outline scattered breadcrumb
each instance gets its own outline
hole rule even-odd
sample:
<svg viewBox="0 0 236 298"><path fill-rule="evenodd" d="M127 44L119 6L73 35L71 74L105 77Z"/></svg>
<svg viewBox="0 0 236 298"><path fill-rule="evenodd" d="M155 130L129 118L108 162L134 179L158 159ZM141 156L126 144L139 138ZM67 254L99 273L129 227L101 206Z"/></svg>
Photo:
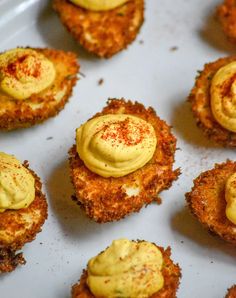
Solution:
<svg viewBox="0 0 236 298"><path fill-rule="evenodd" d="M102 85L104 83L104 79L103 78L99 79L98 84L98 85Z"/></svg>
<svg viewBox="0 0 236 298"><path fill-rule="evenodd" d="M179 48L176 46L174 46L170 48L170 52L171 50L173 52L178 50Z"/></svg>
<svg viewBox="0 0 236 298"><path fill-rule="evenodd" d="M85 78L87 76L85 74L80 71L79 74L81 77Z"/></svg>

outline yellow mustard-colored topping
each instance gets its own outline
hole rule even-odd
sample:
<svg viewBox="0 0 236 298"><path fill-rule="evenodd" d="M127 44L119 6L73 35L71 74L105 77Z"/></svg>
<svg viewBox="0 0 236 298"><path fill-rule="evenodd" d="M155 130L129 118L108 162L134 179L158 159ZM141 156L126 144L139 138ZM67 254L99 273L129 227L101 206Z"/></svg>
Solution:
<svg viewBox="0 0 236 298"><path fill-rule="evenodd" d="M113 9L122 5L129 1L130 0L69 0L73 3L79 6L88 10L97 11L104 11Z"/></svg>
<svg viewBox="0 0 236 298"><path fill-rule="evenodd" d="M212 80L211 87L211 107L213 114L215 118L218 123L229 131L236 132L236 62L232 62L221 68L217 71Z"/></svg>
<svg viewBox="0 0 236 298"><path fill-rule="evenodd" d="M233 223L236 224L236 173L235 173L229 177L226 183L225 192L225 198L227 203L226 210L226 215L229 220Z"/></svg>
<svg viewBox="0 0 236 298"><path fill-rule="evenodd" d="M122 239L113 241L112 245L103 252L89 261L88 266L88 274L87 283L91 292L97 297L116 298L116 297L137 298L137 297L148 298L154 293L158 292L164 285L164 278L162 274L163 258L161 251L153 244L148 242L136 242L125 239Z"/></svg>
<svg viewBox="0 0 236 298"><path fill-rule="evenodd" d="M34 178L30 172L13 156L0 152L0 212L4 212L7 209L19 209L28 207L35 198L35 182Z"/></svg>
<svg viewBox="0 0 236 298"><path fill-rule="evenodd" d="M18 100L22 100L27 99L33 94L41 92L52 84L55 78L56 72L53 63L47 59L44 55L36 51L31 49L18 48L7 51L0 55L0 89L7 94Z"/></svg>
<svg viewBox="0 0 236 298"><path fill-rule="evenodd" d="M156 148L157 141L155 131L152 125L141 118L125 114L109 114L102 116L93 118L77 129L76 135L77 151L80 157L91 171L105 177L119 177L124 176L142 167L152 158Z"/></svg>

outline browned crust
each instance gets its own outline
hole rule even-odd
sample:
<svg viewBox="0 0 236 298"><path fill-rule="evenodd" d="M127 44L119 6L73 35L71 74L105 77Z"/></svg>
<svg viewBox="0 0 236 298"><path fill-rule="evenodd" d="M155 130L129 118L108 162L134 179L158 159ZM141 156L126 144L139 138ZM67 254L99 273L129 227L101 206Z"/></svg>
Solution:
<svg viewBox="0 0 236 298"><path fill-rule="evenodd" d="M166 250L164 248L157 246L161 251L163 255L163 258L164 262L162 272L164 279L164 287L159 291L158 292L153 294L150 298L175 298L179 286L181 275L181 270L178 264L174 264L170 257L171 255L171 250L169 246ZM86 283L87 276L87 272L88 271L84 270L79 283L73 285L72 290L72 298L95 298L95 297L90 291Z"/></svg>
<svg viewBox="0 0 236 298"><path fill-rule="evenodd" d="M69 152L70 158L70 171L71 179L75 189L76 196L75 200L79 203L89 217L98 222L108 222L120 219L132 212L138 212L143 205L147 205L153 201L157 200L157 194L161 191L170 187L173 181L176 180L180 173L179 169L173 171L172 168L174 161L174 155L176 148L176 138L171 134L170 127L156 115L155 111L150 107L146 109L143 105L136 102L126 101L123 99L109 99L107 105L101 113L97 113L94 117L112 113L113 114L121 113L134 115L147 121L152 124L156 132L157 140L157 146L153 158L143 167L123 177L115 178L105 178L93 173L87 168L79 157L76 151L76 146L73 146ZM124 185L130 186L135 185L139 185L140 189L139 195L130 197L125 193Z"/></svg>
<svg viewBox="0 0 236 298"><path fill-rule="evenodd" d="M7 95L0 92L0 130L12 130L12 129L28 127L42 122L50 117L57 115L59 111L63 108L72 93L72 89L76 82L77 78L76 76L79 69L76 56L74 53L61 51L62 50L32 48L41 53L54 63L56 71L56 77L54 83L46 89L38 94L33 94L28 100L15 100ZM64 89L65 93L61 100L57 101L55 98L55 94ZM41 104L37 109L32 109L32 104Z"/></svg>
<svg viewBox="0 0 236 298"><path fill-rule="evenodd" d="M189 100L191 104L192 111L195 118L198 126L202 129L204 133L207 137L224 146L236 147L236 133L230 131L222 127L215 119L212 113L210 103L210 92L211 82L214 75L220 68L226 65L231 62L236 61L236 56L231 56L233 57L228 57L219 59L214 62L206 64L203 70L196 79L195 85L191 91L189 96Z"/></svg>
<svg viewBox="0 0 236 298"><path fill-rule="evenodd" d="M108 58L125 48L135 39L144 20L144 0L132 0L125 4L115 9L103 12L96 12L87 10L73 4L67 0L53 0L53 7L58 14L62 22L75 39L88 51L100 57Z"/></svg>
<svg viewBox="0 0 236 298"><path fill-rule="evenodd" d="M26 262L24 258L22 253L16 254L15 251L10 250L12 249L8 249L0 248L0 273L5 273L13 271L18 265L24 265Z"/></svg>
<svg viewBox="0 0 236 298"><path fill-rule="evenodd" d="M225 298L236 298L236 285L232 286L229 290L228 288L227 296L226 294Z"/></svg>
<svg viewBox="0 0 236 298"><path fill-rule="evenodd" d="M234 0L225 0L217 9L217 16L225 34L231 42L236 43L236 1Z"/></svg>
<svg viewBox="0 0 236 298"><path fill-rule="evenodd" d="M189 207L191 211L204 226L211 232L218 235L227 241L235 245L236 245L236 226L227 219L225 212L226 207L225 194L225 185L227 180L232 174L236 172L236 162L228 161L222 164L216 164L214 168L205 172L201 173L194 181L194 185L191 191L186 194L186 199Z"/></svg>
<svg viewBox="0 0 236 298"><path fill-rule="evenodd" d="M45 196L44 195L41 190L42 185L40 179L33 171L29 169L35 179L35 198L33 202L26 208L21 209L17 210L7 210L0 214L0 272L8 272L14 269L18 263L22 264L26 263L25 262L22 254L16 255L16 251L22 248L25 243L30 242L35 239L36 234L40 232L41 228L47 217L47 208L48 208ZM28 168L28 163L25 161L24 166ZM1 234L1 231L4 231L4 235ZM9 237L4 237L5 234Z"/></svg>

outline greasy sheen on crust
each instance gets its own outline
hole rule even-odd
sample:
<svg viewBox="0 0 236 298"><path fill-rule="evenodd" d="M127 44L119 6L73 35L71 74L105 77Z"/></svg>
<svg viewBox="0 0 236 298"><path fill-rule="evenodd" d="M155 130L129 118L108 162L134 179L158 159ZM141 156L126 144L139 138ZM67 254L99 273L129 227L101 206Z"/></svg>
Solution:
<svg viewBox="0 0 236 298"><path fill-rule="evenodd" d="M202 129L204 133L207 137L224 146L236 147L236 133L230 131L221 126L215 119L212 113L210 103L210 92L211 82L213 77L218 70L222 67L236 60L236 55L231 57L221 58L211 63L206 64L203 70L196 79L195 84L189 96L189 100L191 104L191 108L194 116L196 120L198 126Z"/></svg>
<svg viewBox="0 0 236 298"><path fill-rule="evenodd" d="M33 202L26 208L21 209L17 210L7 210L0 214L0 272L9 272L15 269L17 264L24 264L25 262L22 254L16 254L16 251L22 248L25 243L30 242L35 239L36 234L41 231L41 227L45 221L47 217L47 204L46 199L44 195L41 190L42 185L39 178L33 171L29 169L31 173L35 179L35 198ZM28 169L28 164L26 161L23 165Z"/></svg>
<svg viewBox="0 0 236 298"><path fill-rule="evenodd" d="M217 9L217 16L225 34L231 42L236 43L236 1L234 0L225 0Z"/></svg>
<svg viewBox="0 0 236 298"><path fill-rule="evenodd" d="M144 20L144 0L131 0L127 3L120 6L112 10L99 12L90 11L75 5L68 0L53 0L53 7L58 14L62 22L75 39L88 51L102 58L108 58L125 48L135 39Z"/></svg>
<svg viewBox="0 0 236 298"><path fill-rule="evenodd" d="M101 112L97 114L92 118L107 114L118 114L116 113L130 114L141 118L152 124L155 130L157 138L157 146L153 157L148 163L138 170L123 177L115 178L111 177L107 178L102 177L90 171L84 164L77 153L75 144L69 151L70 171L71 179L75 189L76 198L74 198L90 218L98 222L108 222L120 219L132 212L137 212L145 205L149 204L153 201L157 201L157 196L159 192L170 187L173 181L176 180L180 173L179 169L175 170L172 169L176 147L176 138L171 134L170 127L156 115L155 111L150 107L146 109L142 104L136 102L126 101L123 99L109 99L107 105ZM124 187L139 187L139 194L132 196L128 196Z"/></svg>
<svg viewBox="0 0 236 298"><path fill-rule="evenodd" d="M227 296L226 294L225 298L236 298L236 285L232 286L229 290L228 288Z"/></svg>
<svg viewBox="0 0 236 298"><path fill-rule="evenodd" d="M227 219L225 212L226 207L225 192L225 187L227 179L234 173L236 172L236 162L228 161L222 164L216 164L214 168L205 172L201 173L194 181L194 185L191 191L186 194L186 199L189 207L194 216L211 232L217 235L236 246L236 226L232 222Z"/></svg>
<svg viewBox="0 0 236 298"><path fill-rule="evenodd" d="M79 69L79 66L77 62L77 58L75 54L71 52L65 52L60 50L48 49L30 48L44 55L51 61L52 61L56 70L56 78L52 85L39 93L31 95L29 99L23 100L16 100L0 91L0 130L10 130L18 128L28 127L38 123L42 122L48 118L56 115L64 106L72 93L72 89L76 82L77 78L76 76Z"/></svg>
<svg viewBox="0 0 236 298"><path fill-rule="evenodd" d="M163 257L163 267L162 272L164 279L164 286L161 290L149 297L152 298L175 298L179 285L179 281L181 277L181 270L178 264L174 264L170 257L171 255L171 248L169 247L165 250L164 248L157 246L162 253ZM72 298L95 298L95 297L90 291L86 283L87 275L87 270L84 270L79 283L73 285L72 290Z"/></svg>

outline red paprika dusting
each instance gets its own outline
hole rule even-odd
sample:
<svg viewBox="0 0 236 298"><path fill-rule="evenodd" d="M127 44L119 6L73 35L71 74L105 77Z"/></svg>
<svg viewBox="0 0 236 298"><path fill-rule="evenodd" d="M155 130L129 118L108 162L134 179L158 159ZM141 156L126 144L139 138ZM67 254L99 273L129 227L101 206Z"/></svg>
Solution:
<svg viewBox="0 0 236 298"><path fill-rule="evenodd" d="M3 71L4 72L8 75L9 75L16 78L17 79L19 75L19 72L23 73L26 76L31 76L37 78L41 75L41 60L36 57L30 54L25 54L23 55L15 58L17 59L7 65ZM33 57L34 59L34 64L33 66L28 64L26 60L30 57Z"/></svg>
<svg viewBox="0 0 236 298"><path fill-rule="evenodd" d="M229 97L233 95L232 92L231 87L232 89L232 85L236 80L236 74L235 74L231 76L232 77L224 81L222 85L219 85L219 87L221 90L221 96L224 97L228 96Z"/></svg>
<svg viewBox="0 0 236 298"><path fill-rule="evenodd" d="M112 140L116 142L122 143L128 146L133 146L138 144L142 142L142 141L146 135L150 134L150 130L148 126L147 125L143 125L143 122L139 124L139 123L133 121L127 117L125 120L116 122L111 122L111 124L110 125L106 125L101 129L104 131L101 137L104 140ZM111 125L115 125L115 129L111 129Z"/></svg>

